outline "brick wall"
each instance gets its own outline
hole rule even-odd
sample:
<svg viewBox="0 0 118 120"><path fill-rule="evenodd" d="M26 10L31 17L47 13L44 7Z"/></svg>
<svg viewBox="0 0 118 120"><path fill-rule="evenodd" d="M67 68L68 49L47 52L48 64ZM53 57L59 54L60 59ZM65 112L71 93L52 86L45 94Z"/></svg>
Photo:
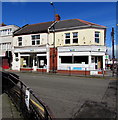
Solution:
<svg viewBox="0 0 118 120"><path fill-rule="evenodd" d="M56 72L57 68L57 48L50 48L50 71L53 71L53 68Z"/></svg>

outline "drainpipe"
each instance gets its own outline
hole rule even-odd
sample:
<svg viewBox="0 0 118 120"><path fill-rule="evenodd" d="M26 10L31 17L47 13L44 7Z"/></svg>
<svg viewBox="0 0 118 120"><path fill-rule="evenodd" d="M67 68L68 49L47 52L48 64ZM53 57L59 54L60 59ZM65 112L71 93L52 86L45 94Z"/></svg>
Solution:
<svg viewBox="0 0 118 120"><path fill-rule="evenodd" d="M49 72L49 66L50 68L49 62L50 64L50 60L49 57L50 59L50 55L49 52L50 54L49 43L49 30L48 28L47 41L46 47L47 57L47 72Z"/></svg>

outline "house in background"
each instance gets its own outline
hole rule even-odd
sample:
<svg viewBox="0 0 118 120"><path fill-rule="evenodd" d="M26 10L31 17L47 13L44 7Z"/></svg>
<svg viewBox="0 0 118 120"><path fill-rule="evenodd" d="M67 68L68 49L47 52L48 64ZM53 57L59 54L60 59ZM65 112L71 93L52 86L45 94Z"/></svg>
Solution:
<svg viewBox="0 0 118 120"><path fill-rule="evenodd" d="M27 25L18 30L14 33L14 41L13 45L14 45L13 66L12 65L13 70L27 70L40 71L44 70L46 72L54 72L65 73L69 72L69 70L74 73L80 74L84 74L85 70L87 74L97 74L101 73L101 69L105 69L105 58L106 48L105 44L106 34L106 27L104 26L92 23L82 20L79 19L61 20L59 15L56 15L56 21L52 22L48 22L35 24Z"/></svg>
<svg viewBox="0 0 118 120"><path fill-rule="evenodd" d="M3 67L3 69L9 69L11 67L12 57L12 52L13 44L12 46L13 40L13 32L18 29L19 29L19 27L15 25L6 25L3 23L1 24L0 25L0 58L2 62L0 64L1 67Z"/></svg>

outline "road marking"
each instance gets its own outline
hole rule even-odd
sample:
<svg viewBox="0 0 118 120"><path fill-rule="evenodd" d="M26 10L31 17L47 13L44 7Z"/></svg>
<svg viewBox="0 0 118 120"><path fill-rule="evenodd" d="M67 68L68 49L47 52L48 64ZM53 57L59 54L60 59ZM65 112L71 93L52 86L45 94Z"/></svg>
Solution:
<svg viewBox="0 0 118 120"><path fill-rule="evenodd" d="M35 100L30 99L32 103L38 107L42 112L44 112L44 108L42 107L34 101ZM20 94L20 92L16 90L13 90L18 94Z"/></svg>
<svg viewBox="0 0 118 120"><path fill-rule="evenodd" d="M42 112L44 112L44 108L42 107L34 101L31 99L30 99L34 105L35 104Z"/></svg>

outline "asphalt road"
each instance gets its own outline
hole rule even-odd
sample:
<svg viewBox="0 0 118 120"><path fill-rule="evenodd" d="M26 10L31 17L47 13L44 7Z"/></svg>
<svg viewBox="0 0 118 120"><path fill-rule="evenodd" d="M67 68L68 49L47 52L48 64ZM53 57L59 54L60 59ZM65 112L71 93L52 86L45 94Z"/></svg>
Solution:
<svg viewBox="0 0 118 120"><path fill-rule="evenodd" d="M79 77L69 76L51 75L42 74L32 73L15 73L19 75L21 80L25 82L29 87L33 89L33 90L36 94L39 97L47 104L57 119L58 118L71 118L77 111L86 100L90 100L98 102L100 102L105 93L106 90L110 81L107 77L107 79L97 78L89 78Z"/></svg>

